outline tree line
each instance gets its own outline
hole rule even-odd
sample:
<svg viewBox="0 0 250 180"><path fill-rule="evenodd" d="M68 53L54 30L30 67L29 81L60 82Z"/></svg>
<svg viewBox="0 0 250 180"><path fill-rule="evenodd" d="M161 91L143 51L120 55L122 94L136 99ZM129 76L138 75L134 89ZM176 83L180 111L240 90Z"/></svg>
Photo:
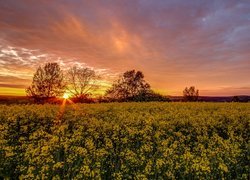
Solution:
<svg viewBox="0 0 250 180"><path fill-rule="evenodd" d="M70 68L65 72L61 69L58 63L47 63L43 66L39 66L36 71L33 77L32 83L26 90L27 96L35 100L34 101L39 103L50 102L58 98L62 97L65 92L69 92L72 97L70 98L75 102L92 102L93 100L91 97L93 92L100 88L100 84L97 83L101 78L95 71L87 67L74 66ZM110 88L106 90L105 94L101 97L97 98L99 102L111 102L115 101L124 102L134 101L138 102L159 101L170 101L168 97L155 92L151 88L150 84L145 81L143 73L140 71L131 70L127 71L114 82ZM191 88L186 87L183 92L183 99L186 101L198 101L199 91L193 86L189 87Z"/></svg>

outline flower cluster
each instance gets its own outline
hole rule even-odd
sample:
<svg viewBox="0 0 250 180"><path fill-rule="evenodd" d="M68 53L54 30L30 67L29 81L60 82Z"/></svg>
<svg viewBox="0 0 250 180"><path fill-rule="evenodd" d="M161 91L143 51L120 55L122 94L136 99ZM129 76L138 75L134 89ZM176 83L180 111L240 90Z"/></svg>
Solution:
<svg viewBox="0 0 250 180"><path fill-rule="evenodd" d="M250 112L250 104L228 103L112 103L108 104L94 104L67 105L63 115L57 124L60 107L56 105L15 105L7 106L0 104L0 178L27 179L177 179L181 178L188 179L248 179L250 170L249 164Z"/></svg>

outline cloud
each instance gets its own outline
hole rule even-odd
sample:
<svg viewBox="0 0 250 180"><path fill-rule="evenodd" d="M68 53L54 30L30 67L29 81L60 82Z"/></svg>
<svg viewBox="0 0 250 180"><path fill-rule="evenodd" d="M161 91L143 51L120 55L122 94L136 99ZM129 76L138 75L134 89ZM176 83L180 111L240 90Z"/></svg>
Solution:
<svg viewBox="0 0 250 180"><path fill-rule="evenodd" d="M1 84L0 82L0 87L3 88L1 87L6 88L18 88L25 89L28 87L22 84Z"/></svg>
<svg viewBox="0 0 250 180"><path fill-rule="evenodd" d="M250 38L249 34L250 28L250 3L243 0L236 1L230 0L197 1L173 0L158 0L112 1L108 0L102 1L82 1L78 0L72 1L61 0L55 1L42 1L36 2L29 0L23 1L9 0L0 2L1 9L0 14L0 69L1 75L11 75L30 77L37 66L49 61L55 61L67 67L77 63L97 69L105 69L107 80L110 77L129 69L135 69L142 70L145 74L146 78L155 89L180 95L184 86L194 85L205 91L209 86L216 90L221 86L234 86L241 87L249 85L250 53Z"/></svg>
<svg viewBox="0 0 250 180"><path fill-rule="evenodd" d="M215 96L223 96L240 95L249 95L250 90L250 86L248 87L237 87L230 86L226 87L222 87L215 89L203 89L203 93L205 93Z"/></svg>

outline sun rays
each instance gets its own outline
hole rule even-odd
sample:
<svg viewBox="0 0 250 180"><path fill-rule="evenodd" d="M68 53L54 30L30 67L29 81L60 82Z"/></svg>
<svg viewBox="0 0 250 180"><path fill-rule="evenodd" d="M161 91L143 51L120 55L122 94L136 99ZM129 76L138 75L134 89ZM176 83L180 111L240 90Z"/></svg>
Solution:
<svg viewBox="0 0 250 180"><path fill-rule="evenodd" d="M56 125L60 125L62 123L62 119L65 113L66 106L67 104L71 106L71 108L72 106L74 110L78 110L79 109L77 105L77 104L74 103L70 98L71 98L69 93L63 93L65 94L61 97L63 98L62 103L59 108L59 110L56 117L55 123Z"/></svg>
<svg viewBox="0 0 250 180"><path fill-rule="evenodd" d="M65 99L69 99L69 97L70 97L68 93L64 93L63 98Z"/></svg>

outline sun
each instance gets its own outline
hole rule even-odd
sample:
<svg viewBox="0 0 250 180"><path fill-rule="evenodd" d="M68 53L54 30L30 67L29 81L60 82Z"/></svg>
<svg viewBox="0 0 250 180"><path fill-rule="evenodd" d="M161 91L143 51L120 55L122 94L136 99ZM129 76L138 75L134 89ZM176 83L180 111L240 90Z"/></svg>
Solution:
<svg viewBox="0 0 250 180"><path fill-rule="evenodd" d="M64 93L63 97L64 99L68 99L69 98L69 94L68 93Z"/></svg>

